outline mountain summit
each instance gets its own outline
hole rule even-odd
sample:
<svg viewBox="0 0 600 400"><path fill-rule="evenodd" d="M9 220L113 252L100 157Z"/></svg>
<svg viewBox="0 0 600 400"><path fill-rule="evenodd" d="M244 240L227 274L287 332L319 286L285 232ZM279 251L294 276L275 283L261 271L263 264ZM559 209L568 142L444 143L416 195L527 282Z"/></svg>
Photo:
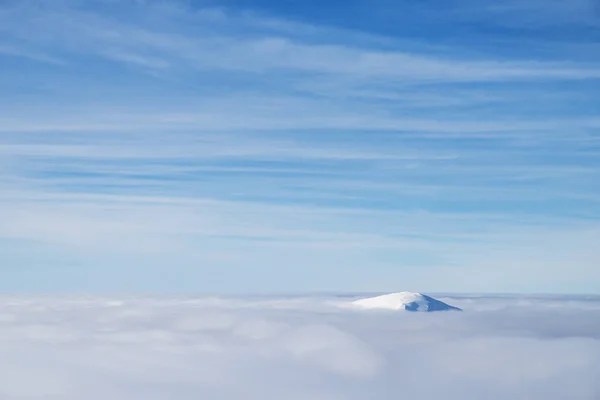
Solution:
<svg viewBox="0 0 600 400"><path fill-rule="evenodd" d="M426 295L420 293L404 292L400 292L354 301L353 305L366 309L375 309L402 310L417 312L452 311L462 311L461 309L450 305Z"/></svg>

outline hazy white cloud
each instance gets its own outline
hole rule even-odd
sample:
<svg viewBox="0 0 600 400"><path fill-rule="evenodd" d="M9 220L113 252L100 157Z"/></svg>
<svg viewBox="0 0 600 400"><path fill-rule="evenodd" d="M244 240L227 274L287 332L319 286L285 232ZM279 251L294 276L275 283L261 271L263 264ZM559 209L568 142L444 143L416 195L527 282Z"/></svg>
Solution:
<svg viewBox="0 0 600 400"><path fill-rule="evenodd" d="M600 317L598 298L490 297L473 296L442 298L464 308L466 312L453 314L422 314L352 310L343 306L355 297L283 297L245 298L190 297L6 296L0 298L0 369L5 379L0 380L0 395L8 400L45 399L162 399L175 396L180 399L212 398L225 400L234 398L349 399L416 397L426 400L483 397L488 399L547 400L570 398L593 400L598 396L600 338L592 322Z"/></svg>
<svg viewBox="0 0 600 400"><path fill-rule="evenodd" d="M359 287L371 290L388 287L391 280L400 280L411 289L442 290L448 287L463 291L486 290L521 291L531 290L528 282L535 280L537 291L551 291L559 278L563 290L577 292L593 291L593 285L599 278L597 245L599 232L593 221L571 218L549 218L543 215L518 218L512 214L456 213L402 211L260 202L227 201L216 199L105 195L13 192L4 192L0 197L4 205L0 210L0 237L7 245L4 254L7 264L19 265L31 257L28 253L50 254L55 264L49 269L66 278L65 283L86 287L91 283L113 287L121 286L110 277L117 269L121 278L140 286L159 288L153 274L147 275L146 269L166 274L189 274L195 278L186 282L207 291L215 282L201 277L205 274L235 276L235 281L221 281L216 285L236 286L225 290L260 291L262 286L276 286L278 279L288 279L286 286L298 290L309 288ZM4 271L5 285L34 284L28 279L47 274L42 263L34 268ZM96 278L90 283L84 276L72 275L69 263L90 266ZM19 243L28 243L29 251L20 250Z"/></svg>

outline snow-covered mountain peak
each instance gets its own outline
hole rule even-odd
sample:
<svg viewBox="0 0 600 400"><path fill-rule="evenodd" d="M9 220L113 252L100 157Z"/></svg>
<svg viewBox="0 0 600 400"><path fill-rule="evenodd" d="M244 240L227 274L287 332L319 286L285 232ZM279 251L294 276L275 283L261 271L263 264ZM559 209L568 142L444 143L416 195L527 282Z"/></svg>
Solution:
<svg viewBox="0 0 600 400"><path fill-rule="evenodd" d="M366 309L382 309L397 310L418 311L425 312L454 310L461 311L459 308L451 306L445 303L423 294L410 292L398 292L360 300L354 301L353 305Z"/></svg>

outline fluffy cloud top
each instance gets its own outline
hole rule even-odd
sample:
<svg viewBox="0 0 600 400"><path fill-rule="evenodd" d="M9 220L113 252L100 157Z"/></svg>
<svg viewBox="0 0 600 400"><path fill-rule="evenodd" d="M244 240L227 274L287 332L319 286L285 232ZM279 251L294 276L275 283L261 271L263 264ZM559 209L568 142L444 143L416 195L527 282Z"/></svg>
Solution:
<svg viewBox="0 0 600 400"><path fill-rule="evenodd" d="M599 395L600 369L600 298L465 297L441 298L465 309L463 313L421 314L388 311L358 310L347 306L355 297L211 298L122 297L118 298L5 296L1 299L0 318L0 399L62 399L139 399L360 399L385 398L527 400L597 399Z"/></svg>

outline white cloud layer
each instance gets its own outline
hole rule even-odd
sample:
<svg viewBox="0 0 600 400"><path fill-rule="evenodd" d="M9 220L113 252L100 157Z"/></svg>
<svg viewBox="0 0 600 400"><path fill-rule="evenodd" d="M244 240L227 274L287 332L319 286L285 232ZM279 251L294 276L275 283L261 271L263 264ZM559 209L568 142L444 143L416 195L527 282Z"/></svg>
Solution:
<svg viewBox="0 0 600 400"><path fill-rule="evenodd" d="M363 311L344 308L354 296L221 298L215 297L44 297L5 295L0 300L0 398L8 400L43 399L50 400L153 399L392 399L411 398L428 399L595 400L600 394L600 334L597 328L600 320L600 297L487 297L471 296L439 297L466 310L462 313L425 314Z"/></svg>

